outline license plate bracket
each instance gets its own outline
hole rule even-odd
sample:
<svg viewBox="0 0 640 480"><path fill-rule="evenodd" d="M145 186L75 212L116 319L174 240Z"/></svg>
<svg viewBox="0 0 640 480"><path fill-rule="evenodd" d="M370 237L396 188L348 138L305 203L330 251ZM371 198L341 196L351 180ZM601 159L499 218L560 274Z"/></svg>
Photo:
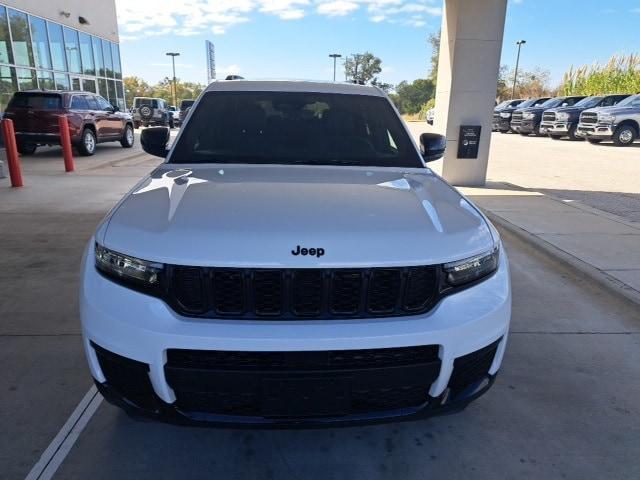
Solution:
<svg viewBox="0 0 640 480"><path fill-rule="evenodd" d="M292 418L309 417L336 416L347 414L351 403L350 387L351 377L338 377L304 376L306 377L282 378L267 378L262 380L263 394L262 410L265 417L288 417Z"/></svg>

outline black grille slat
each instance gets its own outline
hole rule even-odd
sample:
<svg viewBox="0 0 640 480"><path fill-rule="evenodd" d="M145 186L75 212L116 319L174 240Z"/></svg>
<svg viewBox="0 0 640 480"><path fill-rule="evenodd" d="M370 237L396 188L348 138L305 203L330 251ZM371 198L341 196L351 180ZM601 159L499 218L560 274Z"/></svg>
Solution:
<svg viewBox="0 0 640 480"><path fill-rule="evenodd" d="M245 304L244 280L242 271L228 270L220 270L213 273L213 291L214 307L215 313L222 315L240 315L244 312Z"/></svg>
<svg viewBox="0 0 640 480"><path fill-rule="evenodd" d="M437 269L430 267L411 267L408 272L403 308L407 311L413 312L422 310L426 308L432 300L436 298L438 281L437 276Z"/></svg>
<svg viewBox="0 0 640 480"><path fill-rule="evenodd" d="M164 367L166 379L176 395L176 406L180 411L229 415L268 417L305 417L354 414L422 407L429 399L428 390L440 373L439 345L428 345L382 349L316 351L281 351L277 352L257 351L220 351L167 349L167 362ZM284 390L268 388L274 381L276 385L294 385ZM336 395L345 401L332 406ZM317 396L321 397L305 406L304 401ZM289 398L293 391L298 401Z"/></svg>
<svg viewBox="0 0 640 480"><path fill-rule="evenodd" d="M401 271L397 269L375 269L371 272L367 300L367 309L370 313L377 314L386 314L394 312L397 307L401 285Z"/></svg>
<svg viewBox="0 0 640 480"><path fill-rule="evenodd" d="M439 346L422 346L373 349L353 350L307 351L256 351L230 351L171 349L167 351L167 365L171 367L195 369L232 369L236 370L271 369L344 369L399 366L433 362L438 360Z"/></svg>
<svg viewBox="0 0 640 480"><path fill-rule="evenodd" d="M302 319L365 318L408 315L427 311L438 300L438 291L440 266L434 266L349 269L254 269L168 266L167 301L179 314L209 318L277 319Z"/></svg>
<svg viewBox="0 0 640 480"><path fill-rule="evenodd" d="M283 298L284 288L282 271L274 270L258 270L254 272L253 280L254 310L257 316L275 316L280 315L283 311Z"/></svg>
<svg viewBox="0 0 640 480"><path fill-rule="evenodd" d="M294 271L292 275L291 298L291 309L294 314L300 316L317 316L321 314L322 308L324 283L322 270L302 270L298 271Z"/></svg>
<svg viewBox="0 0 640 480"><path fill-rule="evenodd" d="M556 114L552 112L544 112L542 120L544 121L548 121L552 122L556 121Z"/></svg>
<svg viewBox="0 0 640 480"><path fill-rule="evenodd" d="M177 301L187 312L194 313L201 313L207 310L206 298L201 269L194 267L178 267L173 269L172 282L173 293Z"/></svg>
<svg viewBox="0 0 640 480"><path fill-rule="evenodd" d="M598 121L598 114L596 113L586 112L582 114L580 118L580 122L586 124L596 124Z"/></svg>
<svg viewBox="0 0 640 480"><path fill-rule="evenodd" d="M454 359L454 368L448 385L455 395L457 394L476 382L482 380L487 374L492 364L501 339L481 349L464 356Z"/></svg>
<svg viewBox="0 0 640 480"><path fill-rule="evenodd" d="M362 287L363 279L362 272L358 270L335 271L331 281L330 304L330 313L340 315L356 315L359 311L362 298Z"/></svg>

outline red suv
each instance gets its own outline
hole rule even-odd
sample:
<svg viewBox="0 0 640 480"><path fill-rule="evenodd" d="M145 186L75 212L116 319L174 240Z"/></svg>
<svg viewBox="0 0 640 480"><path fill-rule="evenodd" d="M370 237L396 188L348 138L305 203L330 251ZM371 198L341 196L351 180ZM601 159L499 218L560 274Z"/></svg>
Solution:
<svg viewBox="0 0 640 480"><path fill-rule="evenodd" d="M39 145L60 144L60 133L57 119L62 115L68 118L72 145L76 147L81 156L89 156L94 154L97 143L119 141L124 148L131 148L134 143L133 121L130 114L121 112L102 97L89 92L71 91L26 91L14 93L3 117L13 120L18 150L23 155L33 154Z"/></svg>

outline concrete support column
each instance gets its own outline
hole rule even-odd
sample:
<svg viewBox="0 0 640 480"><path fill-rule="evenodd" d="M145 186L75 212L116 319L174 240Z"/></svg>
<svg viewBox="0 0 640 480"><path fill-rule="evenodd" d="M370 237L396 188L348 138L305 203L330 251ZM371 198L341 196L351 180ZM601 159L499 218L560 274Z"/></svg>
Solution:
<svg viewBox="0 0 640 480"><path fill-rule="evenodd" d="M447 137L447 150L444 157L443 176L451 184L463 186L481 186L485 184L491 133L492 114L495 100L506 12L507 0L445 0L443 16L436 95L435 129ZM482 128L477 159L457 159L460 125L478 125Z"/></svg>

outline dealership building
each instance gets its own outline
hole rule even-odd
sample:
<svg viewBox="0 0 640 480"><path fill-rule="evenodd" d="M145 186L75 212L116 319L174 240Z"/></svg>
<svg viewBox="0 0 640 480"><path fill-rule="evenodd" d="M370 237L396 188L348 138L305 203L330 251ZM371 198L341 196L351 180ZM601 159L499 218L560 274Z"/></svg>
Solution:
<svg viewBox="0 0 640 480"><path fill-rule="evenodd" d="M80 90L97 93L121 108L125 107L116 12L115 0L0 0L0 111L3 111L14 92L35 89Z"/></svg>

